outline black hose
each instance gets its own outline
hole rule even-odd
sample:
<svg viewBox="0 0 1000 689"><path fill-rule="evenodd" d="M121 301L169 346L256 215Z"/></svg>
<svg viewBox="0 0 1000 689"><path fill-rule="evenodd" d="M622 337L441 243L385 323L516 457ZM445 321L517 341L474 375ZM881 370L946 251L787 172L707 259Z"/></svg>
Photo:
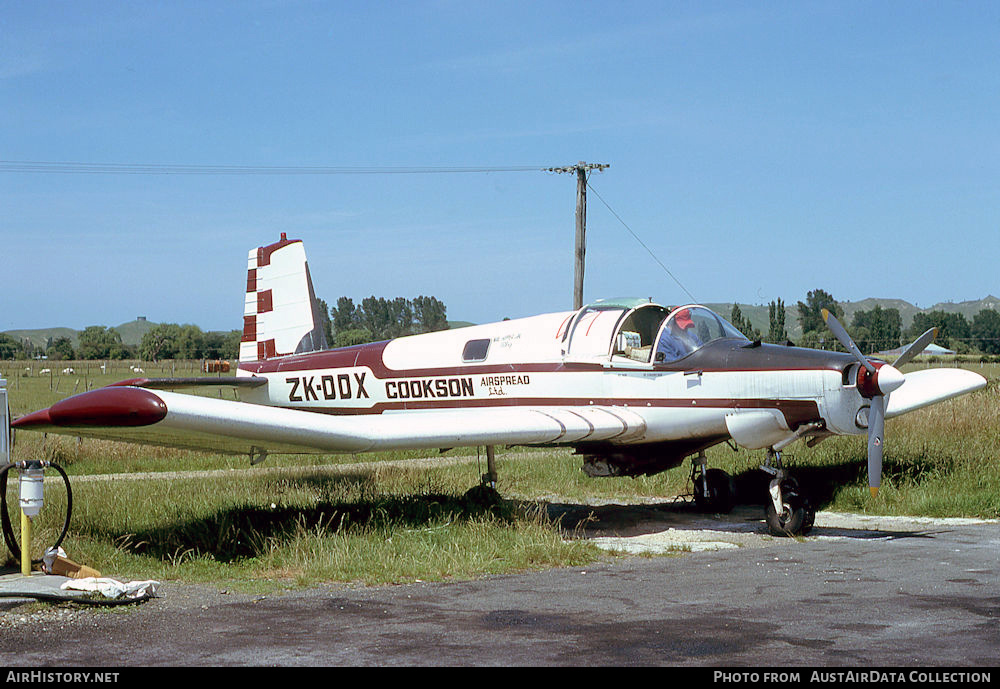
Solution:
<svg viewBox="0 0 1000 689"><path fill-rule="evenodd" d="M0 469L0 522L7 547L17 561L21 560L21 550L16 541L8 511L7 498L7 479L9 470L17 466L17 463L10 463ZM72 509L72 492L68 475L59 465L50 463L46 465L56 469L62 477L67 491L67 501L66 516L61 534L52 547L58 548L67 534L70 522ZM32 560L32 564L40 564L42 559Z"/></svg>
<svg viewBox="0 0 1000 689"><path fill-rule="evenodd" d="M34 598L38 600L54 602L73 602L97 606L115 606L141 603L153 597L150 593L135 598L115 599L103 599L83 597L75 597L37 592L0 592L0 598ZM16 541L9 516L6 496L7 478L10 469L16 467L18 463L11 463L0 468L0 517L4 538L8 548L16 560L20 560L20 549ZM62 475L67 492L67 510L63 530L53 547L58 548L68 531L72 509L72 493L69 478L65 471L57 464L47 464L55 469ZM42 560L33 560L31 564L40 564Z"/></svg>

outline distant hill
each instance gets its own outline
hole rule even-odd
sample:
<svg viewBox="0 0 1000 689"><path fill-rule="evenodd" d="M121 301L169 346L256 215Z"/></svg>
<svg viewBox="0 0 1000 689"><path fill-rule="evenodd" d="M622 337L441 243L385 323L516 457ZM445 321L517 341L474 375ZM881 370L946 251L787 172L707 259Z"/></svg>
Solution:
<svg viewBox="0 0 1000 689"><path fill-rule="evenodd" d="M61 337L69 337L73 343L74 349L77 345L78 331L68 328L55 327L57 328L16 330L9 330L4 333L21 342L28 339L35 348L46 348L49 336L54 340Z"/></svg>
<svg viewBox="0 0 1000 689"><path fill-rule="evenodd" d="M150 322L145 319L138 319L133 321L119 325L114 328L121 336L123 344L138 346L141 342L144 335L158 324Z"/></svg>
<svg viewBox="0 0 1000 689"><path fill-rule="evenodd" d="M1000 299L991 295L979 300L954 303L950 302L939 303L927 308L920 308L903 300L891 299L870 298L855 302L838 302L844 310L844 325L849 325L856 312L870 310L878 305L885 309L895 308L900 312L903 330L911 326L915 314L936 311L943 311L949 313L961 313L969 322L983 309L1000 310ZM769 330L769 305L756 305L738 304L743 315L750 320L751 324L763 333ZM789 338L794 341L802 335L798 319L797 301L792 303L785 303L785 323ZM705 304L728 320L732 310L733 303Z"/></svg>
<svg viewBox="0 0 1000 689"><path fill-rule="evenodd" d="M74 348L78 347L79 334L83 331L62 327L53 328L9 330L4 333L20 341L27 339L36 347L44 350L50 338L54 340L60 337L68 337L71 341ZM147 321L144 317L113 327L120 334L123 344L137 346L141 343L142 337L158 323Z"/></svg>

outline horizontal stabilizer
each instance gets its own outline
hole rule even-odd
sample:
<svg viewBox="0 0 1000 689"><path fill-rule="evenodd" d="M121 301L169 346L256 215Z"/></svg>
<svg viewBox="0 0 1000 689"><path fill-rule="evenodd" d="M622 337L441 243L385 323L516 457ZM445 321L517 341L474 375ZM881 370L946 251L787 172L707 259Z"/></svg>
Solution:
<svg viewBox="0 0 1000 689"><path fill-rule="evenodd" d="M984 388L987 382L985 378L974 372L962 369L925 369L905 374L905 383L889 396L885 417L890 418L955 397Z"/></svg>
<svg viewBox="0 0 1000 689"><path fill-rule="evenodd" d="M207 387L235 387L254 388L267 384L267 378L244 376L242 377L188 377L166 378L136 378L113 383L107 387L122 387L126 386L162 390L193 389Z"/></svg>

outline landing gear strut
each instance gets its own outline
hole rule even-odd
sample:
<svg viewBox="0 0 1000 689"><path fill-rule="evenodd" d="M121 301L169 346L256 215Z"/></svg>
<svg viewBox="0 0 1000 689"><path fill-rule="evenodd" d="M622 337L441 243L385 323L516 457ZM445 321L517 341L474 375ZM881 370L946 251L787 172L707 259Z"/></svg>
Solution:
<svg viewBox="0 0 1000 689"><path fill-rule="evenodd" d="M495 462L495 453L494 446L486 446L487 473L482 476L480 484L467 491L464 496L467 501L480 507L494 507L500 503L500 495L496 489L497 473Z"/></svg>
<svg viewBox="0 0 1000 689"><path fill-rule="evenodd" d="M732 477L723 470L715 468L706 469L706 457L704 452L700 452L692 461L692 482L694 486L694 496L696 504L701 511L716 513L730 513L735 505L735 487Z"/></svg>
<svg viewBox="0 0 1000 689"><path fill-rule="evenodd" d="M777 536L805 536L811 530L815 519L815 511L801 491L797 482L783 466L780 453L772 448L768 450L767 461L761 469L774 477L769 485L769 499L766 506L766 519L770 534Z"/></svg>

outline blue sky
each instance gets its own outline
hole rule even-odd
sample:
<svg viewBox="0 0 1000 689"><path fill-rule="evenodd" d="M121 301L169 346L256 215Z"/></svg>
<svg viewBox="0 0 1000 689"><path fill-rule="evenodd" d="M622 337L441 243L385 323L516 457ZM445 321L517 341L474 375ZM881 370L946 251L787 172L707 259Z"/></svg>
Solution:
<svg viewBox="0 0 1000 689"><path fill-rule="evenodd" d="M993 2L398 2L10 2L0 14L0 188L2 329L119 324L139 316L215 329L240 328L247 250L287 234L305 241L318 297L435 296L446 303L450 319L480 322L572 307L575 180L572 175L502 169L601 162L611 167L592 176L589 209L585 299L647 295L662 303L702 302L793 303L819 287L845 302L873 297L902 298L920 306L1000 294L1000 4ZM492 168L490 173L271 175L21 173L10 161L265 167ZM665 272L621 222L633 231L682 286Z"/></svg>

